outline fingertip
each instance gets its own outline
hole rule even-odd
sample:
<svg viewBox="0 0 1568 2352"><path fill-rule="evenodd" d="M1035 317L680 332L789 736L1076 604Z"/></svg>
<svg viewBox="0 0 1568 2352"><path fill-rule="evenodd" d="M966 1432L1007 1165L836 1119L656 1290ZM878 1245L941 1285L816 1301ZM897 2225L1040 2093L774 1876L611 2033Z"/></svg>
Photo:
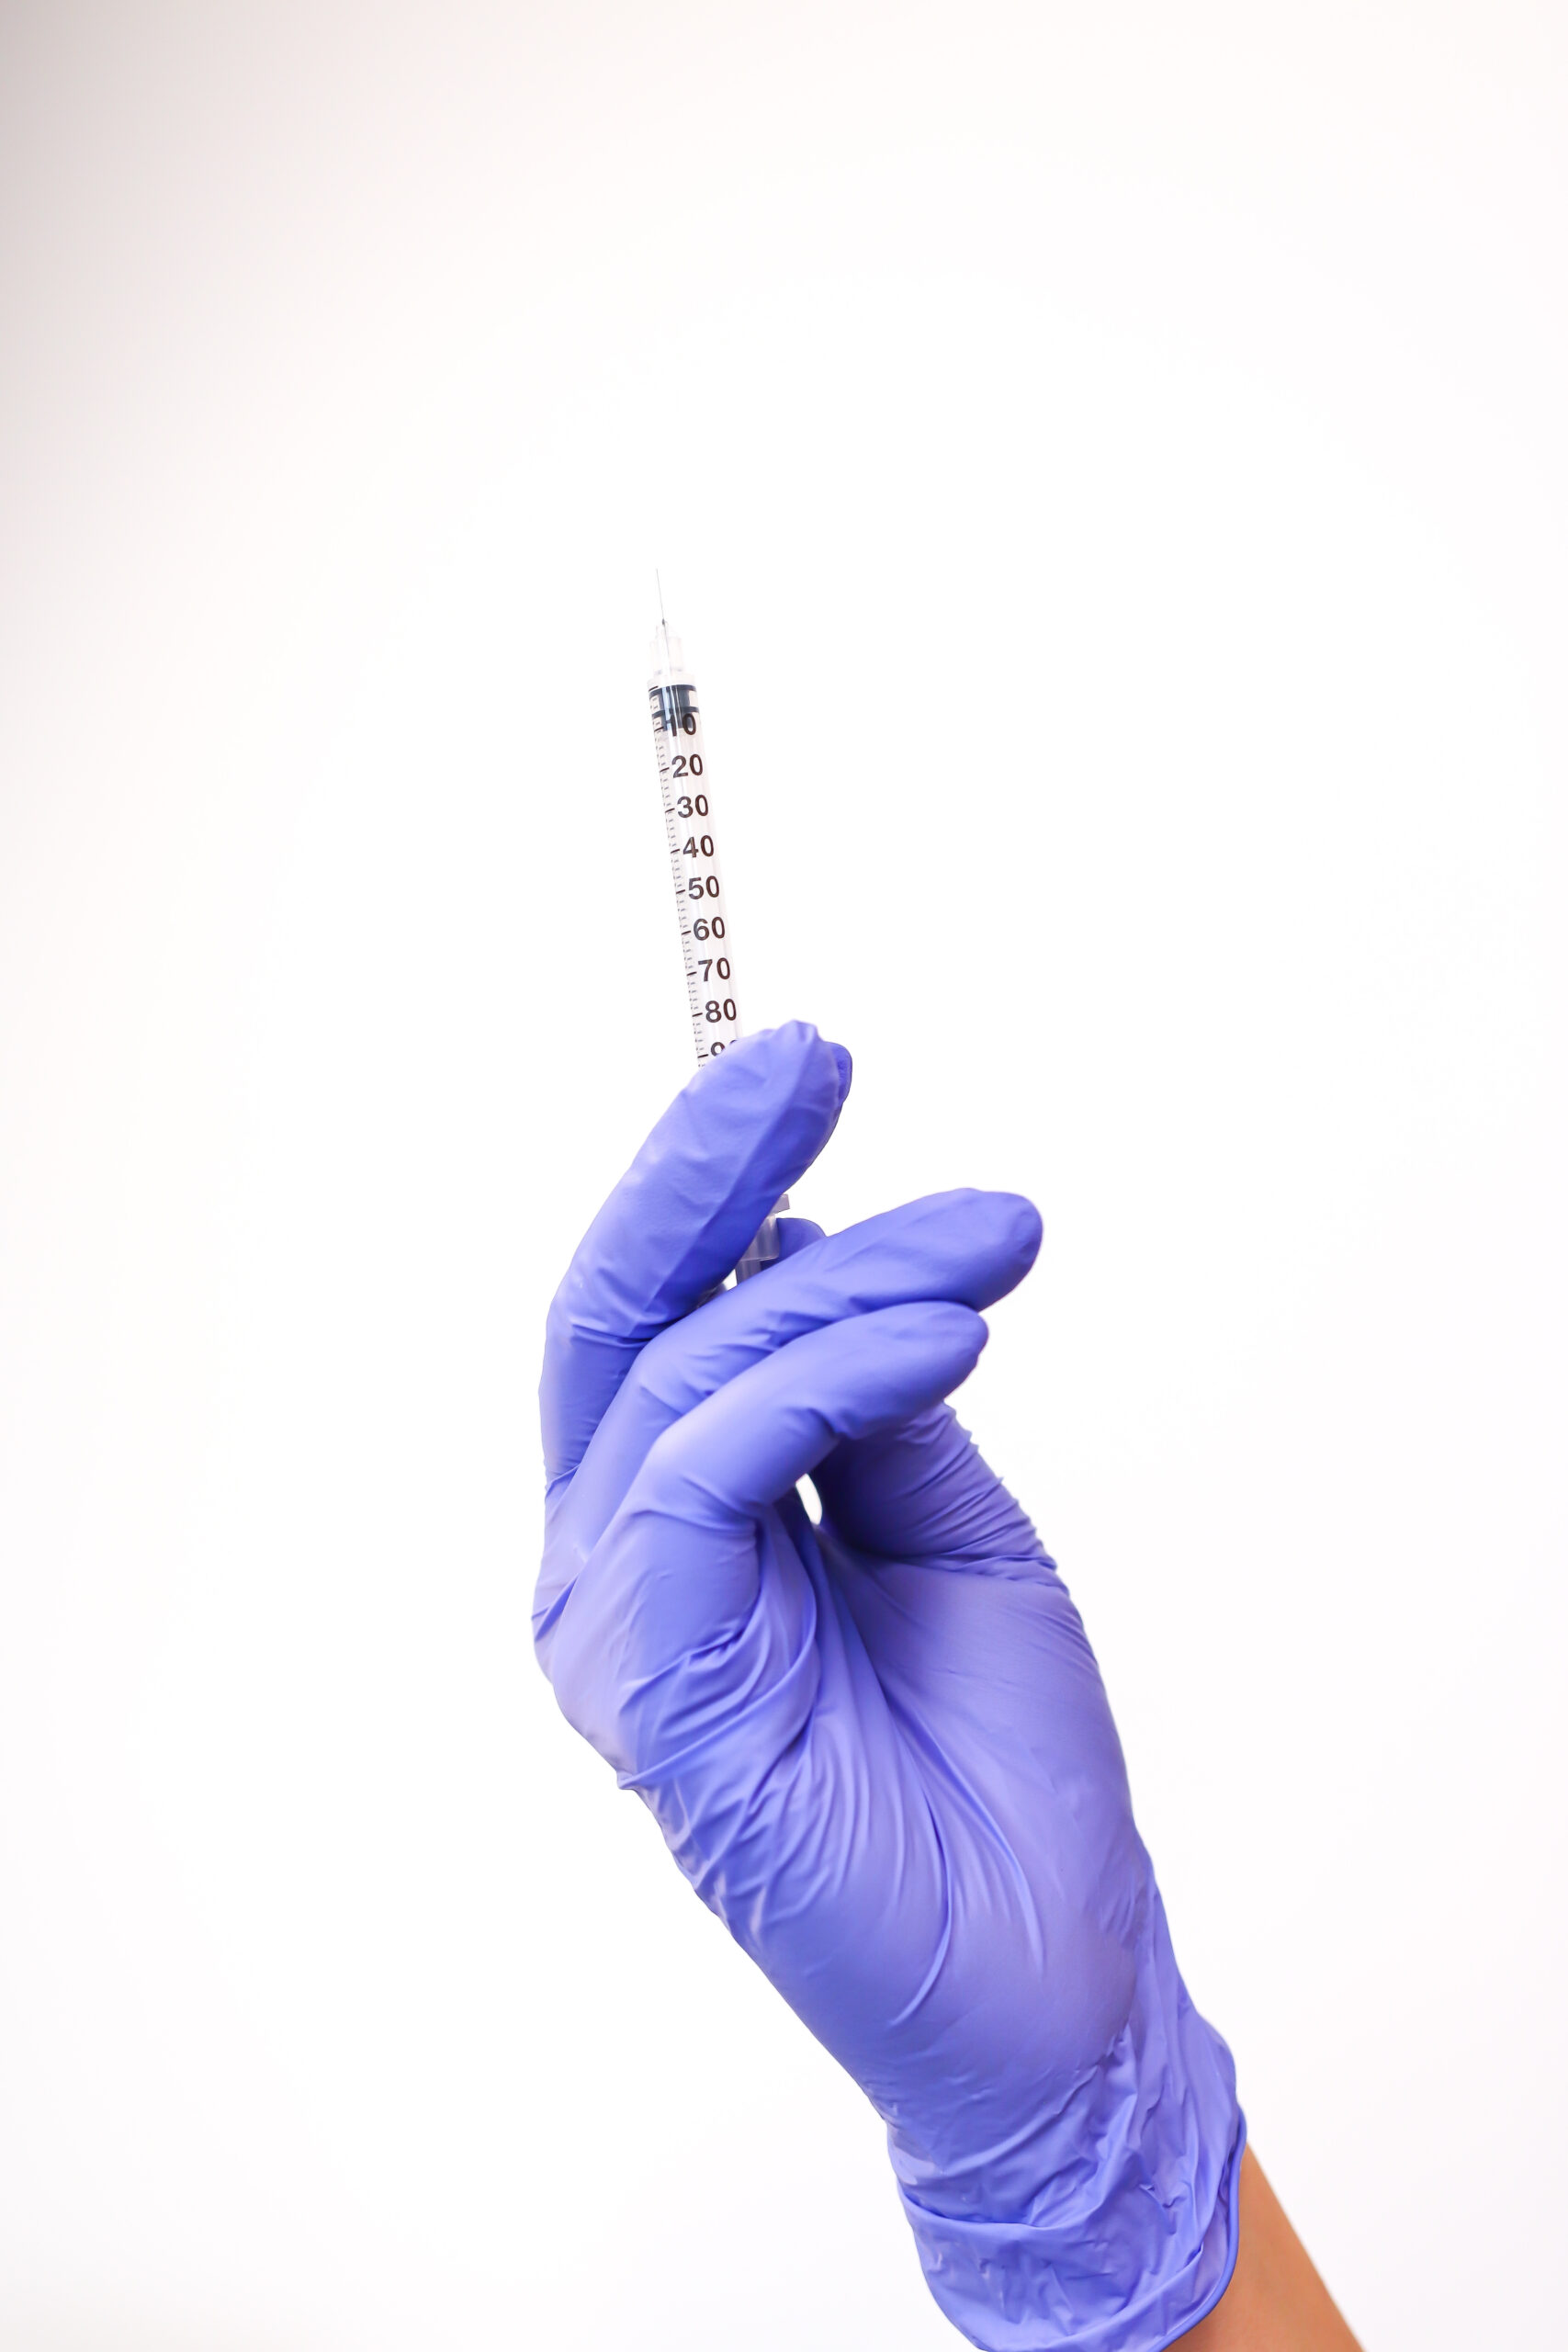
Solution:
<svg viewBox="0 0 1568 2352"><path fill-rule="evenodd" d="M729 1075L749 1065L797 1068L809 1061L815 1047L821 1042L813 1023L794 1020L773 1026L750 1031L734 1039L723 1053L715 1053L700 1075Z"/></svg>
<svg viewBox="0 0 1568 2352"><path fill-rule="evenodd" d="M741 1137L749 1130L758 1145L782 1123L792 1134L791 1151L800 1153L799 1173L827 1139L837 1118L840 1101L839 1067L829 1046L810 1022L794 1021L740 1036L724 1053L716 1055L687 1088L688 1095L705 1114L736 1126ZM800 1121L807 1123L796 1141L794 1131Z"/></svg>
<svg viewBox="0 0 1568 2352"><path fill-rule="evenodd" d="M1034 1265L1043 1239L1043 1217L1033 1203L1021 1193L990 1192L974 1195L990 1241L991 1258L988 1272L975 1305L987 1307L1017 1286Z"/></svg>
<svg viewBox="0 0 1568 2352"><path fill-rule="evenodd" d="M989 1327L982 1314L967 1306L948 1306L944 1303L942 1312L954 1345L967 1349L976 1360L989 1341Z"/></svg>
<svg viewBox="0 0 1568 2352"><path fill-rule="evenodd" d="M1008 1202L1011 1215L1015 1246L1024 1272L1032 1267L1037 1259L1043 1239L1043 1224L1042 1216L1036 1205L1026 1196L1015 1193L1001 1196Z"/></svg>
<svg viewBox="0 0 1568 2352"><path fill-rule="evenodd" d="M883 1321L892 1330L905 1329L920 1343L957 1362L976 1363L989 1339L989 1329L983 1317L966 1304L946 1301L923 1301L875 1311L868 1320Z"/></svg>
<svg viewBox="0 0 1568 2352"><path fill-rule="evenodd" d="M1034 1204L1022 1194L963 1187L908 1204L904 1213L912 1233L929 1235L928 1247L938 1252L950 1275L961 1275L964 1296L976 1307L988 1307L1017 1286L1031 1271L1043 1243L1043 1222Z"/></svg>
<svg viewBox="0 0 1568 2352"><path fill-rule="evenodd" d="M919 1310L927 1317L932 1328L949 1331L956 1335L986 1332L987 1328L982 1314L963 1301L934 1300L922 1304Z"/></svg>
<svg viewBox="0 0 1568 2352"><path fill-rule="evenodd" d="M983 1317L969 1306L946 1301L922 1301L874 1311L857 1320L879 1368L878 1382L882 1393L877 1409L866 1412L863 1429L866 1431L942 1396L961 1385L972 1374L990 1335ZM836 1327L843 1332L853 1325Z"/></svg>
<svg viewBox="0 0 1568 2352"><path fill-rule="evenodd" d="M780 1048L807 1055L824 1043L815 1023L806 1020L795 1018L778 1024L773 1029L753 1033L760 1038L773 1038Z"/></svg>
<svg viewBox="0 0 1568 2352"><path fill-rule="evenodd" d="M824 1037L814 1023L796 1018L772 1028L750 1032L729 1048L730 1056L759 1056L771 1061L791 1063L803 1074L818 1061L830 1069L837 1107L841 1108L852 1083L853 1061L847 1046Z"/></svg>

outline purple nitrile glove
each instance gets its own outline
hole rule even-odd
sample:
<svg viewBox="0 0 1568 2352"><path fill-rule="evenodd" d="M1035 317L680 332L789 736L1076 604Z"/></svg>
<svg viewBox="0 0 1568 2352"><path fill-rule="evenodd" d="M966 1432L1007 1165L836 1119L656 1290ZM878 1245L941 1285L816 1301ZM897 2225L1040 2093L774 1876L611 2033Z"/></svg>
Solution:
<svg viewBox="0 0 1568 2352"><path fill-rule="evenodd" d="M567 1717L647 1802L689 1882L877 2107L931 2289L952 2321L987 2352L1040 2347L1156 2352L1191 2327L1224 2292L1235 2257L1242 2124L1230 2056L1182 1985L1099 1671L1071 1598L1025 1514L987 1466L944 1399L973 1368L987 1335L979 1311L1019 1283L1040 1246L1038 1214L1020 1196L960 1191L913 1202L830 1237L789 1220L778 1265L697 1306L831 1135L849 1081L849 1056L797 1023L742 1040L680 1095L590 1229L550 1310L542 1397L548 1487L546 1550L534 1617L539 1656ZM823 1506L814 1529L795 1488L809 1475Z"/></svg>

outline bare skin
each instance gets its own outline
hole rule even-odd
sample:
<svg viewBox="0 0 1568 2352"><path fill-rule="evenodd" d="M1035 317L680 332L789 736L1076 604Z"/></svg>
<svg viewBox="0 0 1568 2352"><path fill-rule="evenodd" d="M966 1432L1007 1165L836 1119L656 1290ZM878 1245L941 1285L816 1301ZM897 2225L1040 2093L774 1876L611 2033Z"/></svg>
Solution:
<svg viewBox="0 0 1568 2352"><path fill-rule="evenodd" d="M1240 2226L1237 2261L1231 2283L1214 2311L1180 2339L1182 2352L1361 2352L1359 2347L1289 2222L1249 2146L1244 2154L1240 2185Z"/></svg>

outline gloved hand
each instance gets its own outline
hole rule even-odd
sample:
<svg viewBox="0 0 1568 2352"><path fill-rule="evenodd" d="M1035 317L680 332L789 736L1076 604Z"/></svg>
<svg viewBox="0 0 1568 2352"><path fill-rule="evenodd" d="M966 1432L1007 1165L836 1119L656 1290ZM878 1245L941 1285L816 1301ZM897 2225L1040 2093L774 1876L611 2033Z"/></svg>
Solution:
<svg viewBox="0 0 1568 2352"><path fill-rule="evenodd" d="M849 1083L849 1056L801 1023L743 1039L678 1096L584 1238L550 1311L542 1396L548 1529L535 1618L538 1654L567 1716L649 1806L690 1883L877 2107L930 2285L948 2316L980 2346L1152 2352L1188 2330L1221 2296L1235 2259L1241 2124L1229 2052L1194 2010L1178 1973L1150 1861L1134 1827L1123 1760L1095 1660L1068 1593L1031 1524L942 1400L972 1370L987 1335L979 1313L1027 1273L1041 1240L1037 1212L1020 1196L959 1191L910 1203L829 1238L792 1219L778 1265L698 1305L831 1135ZM815 1529L795 1488L809 1475L823 1508Z"/></svg>

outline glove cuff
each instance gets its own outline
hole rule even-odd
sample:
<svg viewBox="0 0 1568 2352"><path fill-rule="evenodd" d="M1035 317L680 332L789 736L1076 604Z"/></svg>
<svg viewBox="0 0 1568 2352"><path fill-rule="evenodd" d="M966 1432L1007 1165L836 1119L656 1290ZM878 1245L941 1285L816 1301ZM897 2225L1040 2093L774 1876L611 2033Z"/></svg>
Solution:
<svg viewBox="0 0 1568 2352"><path fill-rule="evenodd" d="M1133 2297L1092 2318L1075 2309L1086 2251L1082 2234L1032 2225L964 2222L933 2214L900 2189L929 2287L947 2318L983 2352L1164 2352L1213 2309L1230 2283L1237 2255L1239 2169L1247 2128L1238 2111L1235 2139L1224 2168L1213 2213L1196 2249L1168 2274L1140 2281Z"/></svg>
<svg viewBox="0 0 1568 2352"><path fill-rule="evenodd" d="M983 2352L1162 2352L1217 2304L1232 2277L1237 2249L1239 2174L1246 2132L1229 2050L1194 2008L1176 1968L1156 1893L1132 2012L1113 2048L1060 2107L1042 2114L1036 2140L1043 2185L1007 2219L991 2219L965 2194L967 2211L939 2212L937 2201L956 2203L952 2181L921 2173L904 2148L893 2150L902 2197L930 2288L947 2317Z"/></svg>

